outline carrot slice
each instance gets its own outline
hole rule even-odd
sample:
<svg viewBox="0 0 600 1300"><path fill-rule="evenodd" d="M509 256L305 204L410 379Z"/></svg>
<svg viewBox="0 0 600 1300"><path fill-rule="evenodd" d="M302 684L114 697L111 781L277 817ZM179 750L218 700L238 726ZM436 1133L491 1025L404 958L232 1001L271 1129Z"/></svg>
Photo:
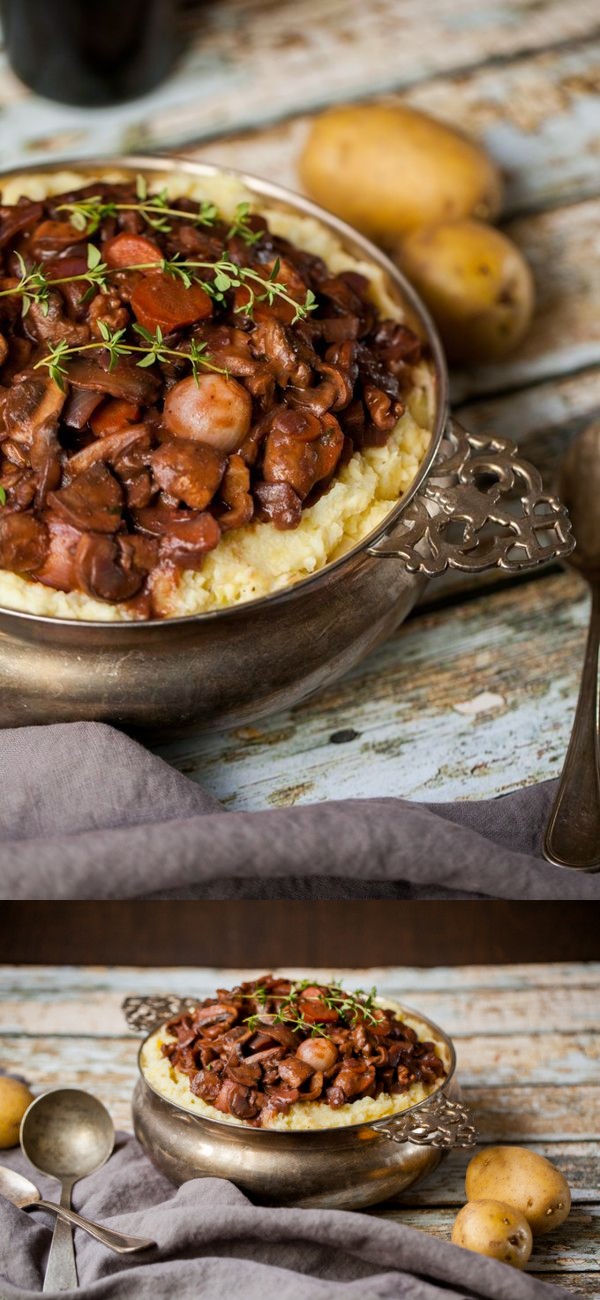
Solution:
<svg viewBox="0 0 600 1300"><path fill-rule="evenodd" d="M153 273L141 279L131 298L131 307L141 325L153 333L160 327L164 334L181 326L192 324L211 315L213 302L199 284L192 284L188 289L183 282L163 273Z"/></svg>
<svg viewBox="0 0 600 1300"><path fill-rule="evenodd" d="M162 261L163 255L159 248L149 239L143 236L126 232L122 232L107 241L103 246L102 251L104 261L112 268L120 268L137 264L158 263Z"/></svg>
<svg viewBox="0 0 600 1300"><path fill-rule="evenodd" d="M130 423L135 423L139 420L140 412L140 407L123 399L114 399L104 402L100 408L93 416L90 422L93 431L96 436L103 436L120 430Z"/></svg>

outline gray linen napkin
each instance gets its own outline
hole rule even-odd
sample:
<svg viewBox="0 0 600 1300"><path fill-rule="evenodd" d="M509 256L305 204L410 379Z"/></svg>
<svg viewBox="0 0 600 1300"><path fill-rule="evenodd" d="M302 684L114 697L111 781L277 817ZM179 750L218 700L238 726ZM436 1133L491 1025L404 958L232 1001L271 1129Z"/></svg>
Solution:
<svg viewBox="0 0 600 1300"><path fill-rule="evenodd" d="M158 1247L139 1256L118 1257L78 1230L75 1236L80 1291L61 1293L93 1300L227 1300L236 1295L248 1300L430 1300L569 1300L571 1293L407 1227L362 1214L339 1211L257 1208L228 1181L200 1178L175 1189L147 1160L135 1140L120 1134L115 1152L105 1167L76 1186L73 1208L116 1229L153 1238ZM3 1300L26 1300L40 1293L53 1221L45 1212L21 1212L0 1196L0 1295ZM35 1179L46 1197L56 1198L56 1184L34 1172L20 1153L2 1153L6 1163Z"/></svg>
<svg viewBox="0 0 600 1300"><path fill-rule="evenodd" d="M554 787L550 782L486 802L425 805L394 798L344 800L294 808L252 812L226 812L213 797L127 736L103 724L78 723L0 732L0 897L4 899L233 898L428 898L599 899L600 878L554 867L542 860L540 845Z"/></svg>

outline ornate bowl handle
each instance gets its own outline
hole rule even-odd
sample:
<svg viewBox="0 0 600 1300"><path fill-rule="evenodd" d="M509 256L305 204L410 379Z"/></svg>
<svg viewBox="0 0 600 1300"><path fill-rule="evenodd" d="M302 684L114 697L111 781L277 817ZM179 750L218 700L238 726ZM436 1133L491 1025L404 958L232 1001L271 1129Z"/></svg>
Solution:
<svg viewBox="0 0 600 1300"><path fill-rule="evenodd" d="M413 499L393 532L369 548L368 554L381 558L402 558L409 571L433 577L450 568L476 573L495 567L516 573L570 554L575 545L567 512L558 499L545 493L538 469L520 458L515 443L505 438L468 432L450 418L435 463L422 489Z"/></svg>
<svg viewBox="0 0 600 1300"><path fill-rule="evenodd" d="M399 1115L386 1122L384 1127L377 1123L373 1127L384 1136L399 1144L409 1141L419 1145L428 1145L438 1149L471 1148L476 1144L477 1130L472 1122L468 1107L460 1101L452 1101L442 1093L414 1112L408 1112Z"/></svg>
<svg viewBox="0 0 600 1300"><path fill-rule="evenodd" d="M123 999L121 1006L127 1025L131 1029L139 1033L148 1034L169 1019L198 1005L197 1000L190 998L182 998L175 995L146 996L131 996Z"/></svg>

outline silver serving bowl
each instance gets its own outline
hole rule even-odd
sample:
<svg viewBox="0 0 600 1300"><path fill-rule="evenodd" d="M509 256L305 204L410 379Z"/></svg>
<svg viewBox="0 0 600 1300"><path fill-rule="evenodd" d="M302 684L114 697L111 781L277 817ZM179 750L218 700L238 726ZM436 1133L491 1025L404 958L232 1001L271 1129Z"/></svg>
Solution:
<svg viewBox="0 0 600 1300"><path fill-rule="evenodd" d="M144 1076L141 1065L142 1044L138 1058L140 1076L134 1092L132 1109L135 1135L151 1161L176 1185L197 1177L219 1177L229 1179L253 1200L265 1204L357 1209L396 1196L434 1171L445 1153L455 1147L472 1147L477 1137L467 1107L459 1100L460 1090L455 1076L456 1058L452 1042L440 1028L419 1012L411 1012L446 1046L449 1058L448 1076L426 1100L385 1119L330 1129L284 1131L237 1125L191 1112L157 1092ZM139 1027L134 1008L127 1017L130 1027ZM190 1007L190 1000L181 1000L180 1011ZM153 1000L142 1000L145 1015ZM175 1014L175 998L169 1014Z"/></svg>
<svg viewBox="0 0 600 1300"><path fill-rule="evenodd" d="M430 579L450 567L472 572L498 567L518 572L570 553L574 545L564 507L544 493L538 471L518 458L516 446L506 439L468 434L449 418L447 368L439 337L425 307L401 272L368 240L313 203L278 186L243 173L235 174L259 200L316 218L340 239L349 252L383 269L389 293L405 308L407 319L428 343L435 370L436 408L430 447L411 486L377 529L339 559L287 589L241 605L190 617L130 623L105 623L52 618L0 608L0 727L94 719L159 736L183 734L190 728L236 726L294 704L352 668L405 619ZM170 172L209 177L223 172L223 168L172 158L128 156L63 163L81 176L82 184L107 167L120 169L124 176ZM29 171L57 171L54 164Z"/></svg>

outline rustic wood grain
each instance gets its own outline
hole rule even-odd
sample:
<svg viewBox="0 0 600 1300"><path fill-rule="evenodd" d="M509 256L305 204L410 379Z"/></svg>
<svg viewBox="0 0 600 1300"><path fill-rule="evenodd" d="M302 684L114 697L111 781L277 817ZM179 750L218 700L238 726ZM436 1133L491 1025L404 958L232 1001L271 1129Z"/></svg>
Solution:
<svg viewBox="0 0 600 1300"><path fill-rule="evenodd" d="M209 996L218 979L228 987L244 979L259 977L263 972L260 968L240 967L180 966L167 967L19 965L5 966L0 965L0 1006L6 1007L8 998L17 997L28 1004L42 998L65 1000L85 998L87 1004L90 994L101 993L106 996L123 997L133 992L141 996L169 991L181 995ZM367 987L375 982L381 995L405 997L410 993L489 990L501 997L504 991L571 988L600 991L600 962L574 963L553 961L493 966L476 964L451 966L355 967L310 967L315 978L328 979L333 975L351 988ZM285 970L276 968L275 972L298 980L306 974L305 968L286 965Z"/></svg>
<svg viewBox="0 0 600 1300"><path fill-rule="evenodd" d="M430 113L478 139L503 170L505 181L504 214L511 215L599 194L597 155L600 142L597 101L600 78L600 42L592 39L572 47L567 45L499 63L422 80L399 93L368 97L370 101L406 104ZM302 191L296 162L305 143L314 114L305 112L283 122L185 147L186 156L248 171Z"/></svg>
<svg viewBox="0 0 600 1300"><path fill-rule="evenodd" d="M460 1064L474 1079L492 1068L500 1072L501 1082L516 1083L522 1078L529 1083L524 1071L531 1070L531 1081L548 1082L555 1078L560 1064L561 1077L573 1076L577 1081L600 1079L595 1033L598 1026L598 992L595 986L506 989L497 994L493 986L463 990L414 990L410 996L401 987L377 979L377 989L411 1007L417 997L420 1011L445 1027L460 1045ZM128 1035L121 1009L123 997L144 994L140 982L117 988L110 986L86 992L86 1022L81 1026L81 990L57 987L50 996L42 989L24 1000L18 988L2 996L2 1022L9 1033L29 1035L33 1023L42 1024L45 1036L70 1038L75 1034L118 1040L114 1052L123 1051L126 1060ZM154 990L164 993L183 993L197 997L206 996L224 977L222 971L199 983L197 977L184 983L180 971L171 971ZM478 1066L479 1038L485 1034L487 1046L482 1065ZM525 1064L519 1061L523 1035L527 1035L528 1053ZM354 988L358 982L353 972L350 981ZM226 976L235 983L235 973ZM558 1053L559 1061L553 1061L554 1053Z"/></svg>
<svg viewBox="0 0 600 1300"><path fill-rule="evenodd" d="M491 797L514 787L555 776L560 769L572 721L585 635L588 601L581 579L563 573L485 595L464 604L432 610L409 621L389 641L347 677L295 708L229 734L204 734L158 747L161 755L233 809L273 807L336 798L393 794L420 800Z"/></svg>
<svg viewBox="0 0 600 1300"><path fill-rule="evenodd" d="M274 5L266 0L222 0L218 6L204 6L191 24L185 54L177 73L150 95L101 114L39 100L29 95L4 64L0 71L0 101L4 109L0 159L6 165L24 160L136 148L159 149L281 119L291 114L346 98L358 98L415 84L419 80L501 61L583 40L597 32L598 19L588 0L574 0L567 6L555 0L540 5L524 0L498 0L486 6L484 16L477 0L446 0L426 9L416 0L381 0L375 5L364 5L358 0L303 0L301 18L295 0Z"/></svg>
<svg viewBox="0 0 600 1300"><path fill-rule="evenodd" d="M534 1271L542 1275L548 1271L553 1272L568 1260L569 1272L584 1272L598 1275L600 1271L597 1246L598 1234L600 1226L600 1207L588 1207L581 1209L575 1207L564 1226L545 1236L536 1239L532 1256L527 1271ZM367 1211L377 1217L420 1229L441 1240L450 1240L455 1210L435 1208L413 1209L402 1209Z"/></svg>
<svg viewBox="0 0 600 1300"><path fill-rule="evenodd" d="M410 989L413 1003L436 1018L456 1037L464 1096L473 1109L483 1143L505 1141L521 1143L547 1156L565 1173L573 1189L573 1210L566 1223L556 1232L536 1241L529 1272L591 1298L600 1294L597 1241L600 1211L600 1087L597 1067L600 1020L598 1009L599 964L562 963L529 966L430 968L386 968L340 972L352 987L377 985L382 993L404 997ZM92 1089L106 1103L119 1127L130 1128L130 1100L136 1073L136 1040L123 1029L119 1006L124 994L175 991L206 995L218 983L227 986L243 972L203 968L143 969L0 967L0 1066L27 1075L36 1091L65 1082ZM464 1202L464 1176L469 1153L453 1152L428 1181L373 1212L448 1240L457 1208ZM331 976L332 972L310 971L315 979Z"/></svg>

